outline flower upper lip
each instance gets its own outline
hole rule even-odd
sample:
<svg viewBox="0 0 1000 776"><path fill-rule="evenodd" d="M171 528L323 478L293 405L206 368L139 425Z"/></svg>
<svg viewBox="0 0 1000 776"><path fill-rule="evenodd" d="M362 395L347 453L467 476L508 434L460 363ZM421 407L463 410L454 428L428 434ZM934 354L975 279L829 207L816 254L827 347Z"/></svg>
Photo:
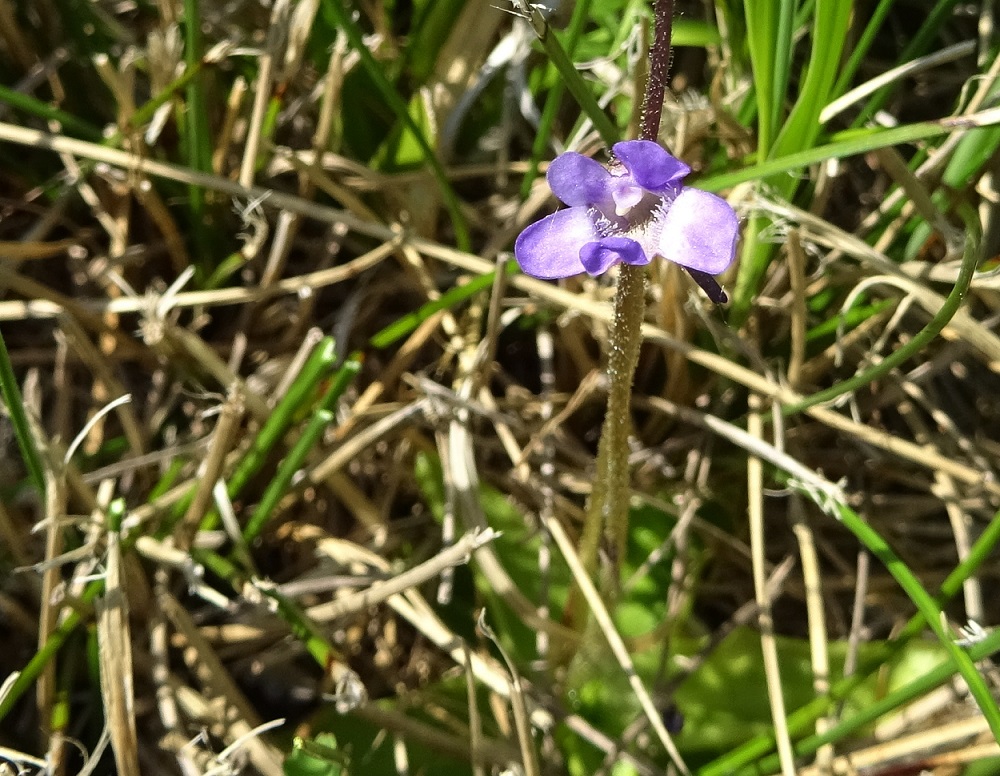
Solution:
<svg viewBox="0 0 1000 776"><path fill-rule="evenodd" d="M681 184L690 168L651 140L620 141L612 148L615 160L612 170L585 156L570 151L559 156L551 164L546 177L554 195L568 206L526 227L515 241L515 256L526 274L549 279L567 277L585 272L596 276L620 261L636 265L646 264L656 255L700 273L717 274L729 267L735 254L739 222L734 210L721 197Z"/></svg>

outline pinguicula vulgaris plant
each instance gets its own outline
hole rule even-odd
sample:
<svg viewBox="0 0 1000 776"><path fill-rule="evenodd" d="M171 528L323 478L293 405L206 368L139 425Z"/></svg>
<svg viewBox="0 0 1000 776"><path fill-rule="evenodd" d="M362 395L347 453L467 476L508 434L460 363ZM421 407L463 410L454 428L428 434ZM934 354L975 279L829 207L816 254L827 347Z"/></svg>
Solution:
<svg viewBox="0 0 1000 776"><path fill-rule="evenodd" d="M597 470L579 551L584 566L593 575L602 538L611 562L602 579L607 596L613 601L618 580L618 564L626 549L629 504L628 437L630 429L630 393L638 357L645 304L645 266L657 256L682 266L716 303L727 299L713 276L725 271L734 259L739 223L733 208L721 197L681 184L691 169L657 144L669 60L673 5L671 0L655 0L655 39L650 51L650 68L644 96L639 139L614 143L609 167L575 152L564 153L552 162L546 174L552 193L568 206L526 227L515 241L515 256L525 273L544 279L563 278L583 273L598 275L619 264L607 369L609 380L608 405L598 450Z"/></svg>

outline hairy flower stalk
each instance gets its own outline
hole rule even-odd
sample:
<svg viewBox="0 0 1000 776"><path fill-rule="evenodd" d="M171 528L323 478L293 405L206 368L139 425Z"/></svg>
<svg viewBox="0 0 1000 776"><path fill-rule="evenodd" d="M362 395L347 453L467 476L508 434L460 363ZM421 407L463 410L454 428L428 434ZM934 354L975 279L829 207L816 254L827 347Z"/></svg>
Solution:
<svg viewBox="0 0 1000 776"><path fill-rule="evenodd" d="M726 270L734 256L739 222L731 207L719 197L681 184L691 169L657 144L670 52L672 0L657 0L655 8L656 28L642 110L640 139L615 143L610 167L571 151L553 161L546 176L554 194L568 206L528 226L515 241L515 255L525 273L544 278L563 278L585 272L597 276L614 265L620 264L610 338L607 371L609 382L608 406L598 450L596 475L579 550L585 568L594 575L602 547L609 559L600 578L610 600L614 599L627 542L629 501L628 438L631 428L630 395L639 353L645 304L645 265L658 256L681 265L714 301L721 302L727 297L712 276Z"/></svg>
<svg viewBox="0 0 1000 776"><path fill-rule="evenodd" d="M594 487L588 504L581 544L582 560L592 575L596 565L601 529L608 540L611 566L607 575L616 593L620 582L620 566L627 547L630 493L630 476L628 468L628 436L631 426L630 397L641 344L641 326L644 315L646 270L643 266L622 265L615 300L615 310L610 337L608 376L610 381L607 411L599 443L596 481L605 483ZM654 0L654 41L650 53L650 65L640 119L640 139L657 142L671 52L673 0Z"/></svg>

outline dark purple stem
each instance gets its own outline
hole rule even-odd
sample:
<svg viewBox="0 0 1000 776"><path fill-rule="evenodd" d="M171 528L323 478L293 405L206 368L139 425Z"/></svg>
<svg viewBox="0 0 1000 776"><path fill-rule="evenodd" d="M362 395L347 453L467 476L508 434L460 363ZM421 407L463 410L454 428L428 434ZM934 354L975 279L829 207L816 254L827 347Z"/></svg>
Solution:
<svg viewBox="0 0 1000 776"><path fill-rule="evenodd" d="M649 55L649 73L642 108L640 128L640 139L657 141L671 57L671 43L673 12L673 0L655 0L654 11L655 28L654 39Z"/></svg>

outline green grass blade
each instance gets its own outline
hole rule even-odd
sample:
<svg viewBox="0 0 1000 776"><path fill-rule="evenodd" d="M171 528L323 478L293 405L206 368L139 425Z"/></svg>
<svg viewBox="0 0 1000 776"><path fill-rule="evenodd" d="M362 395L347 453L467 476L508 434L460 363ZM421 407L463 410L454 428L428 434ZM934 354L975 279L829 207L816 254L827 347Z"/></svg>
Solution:
<svg viewBox="0 0 1000 776"><path fill-rule="evenodd" d="M764 130L765 110L770 110L773 116L776 109L771 100L762 100L763 87L758 83L758 98L761 128L758 158L783 156L812 148L820 134L819 113L828 100L836 76L843 44L849 24L852 4L843 0L816 0L810 56L802 81L798 98L773 144L769 145L772 129ZM753 217L747 227L730 316L731 325L740 326L745 320L775 251L774 243L757 239L768 223L767 218ZM782 98L787 81L787 62L779 61L776 57L789 55L785 47L789 46L791 3L781 3L780 16L775 10L775 52L760 52L756 56L769 62L775 71L768 84L775 100ZM791 199L800 183L798 178L789 176L766 179L779 197ZM751 53L763 46L751 41ZM754 60L754 75L759 75L759 67ZM748 8L748 25L752 22Z"/></svg>
<svg viewBox="0 0 1000 776"><path fill-rule="evenodd" d="M879 0L879 4L871 14L865 27L853 49L850 56L841 71L831 92L834 97L844 94L850 85L852 80L860 65L869 52L877 34L882 27L896 0Z"/></svg>
<svg viewBox="0 0 1000 776"><path fill-rule="evenodd" d="M229 498L236 498L245 486L260 469L271 452L294 422L296 415L308 402L309 398L321 381L326 378L336 362L336 350L333 338L325 337L318 344L303 367L301 372L278 403L251 443L249 448L237 464L227 483ZM191 495L176 502L171 511L171 516L157 534L162 539L171 532L176 521L182 518L194 496L194 486ZM208 525L214 525L214 516Z"/></svg>
<svg viewBox="0 0 1000 776"><path fill-rule="evenodd" d="M259 589L263 594L277 603L277 610L279 614L315 661L323 669L327 671L330 667L330 661L338 654L327 638L323 630L310 620L308 616L296 603L273 587L264 586Z"/></svg>
<svg viewBox="0 0 1000 776"><path fill-rule="evenodd" d="M674 46L695 47L703 48L711 46L718 46L721 42L721 36L719 30L714 24L701 20L682 18L675 18L672 30L672 39Z"/></svg>
<svg viewBox="0 0 1000 776"><path fill-rule="evenodd" d="M931 139L964 128L957 119L943 119L938 121L924 122L885 129L849 130L835 135L830 143L803 150L758 163L736 171L707 176L698 180L696 186L709 191L717 191L733 187L739 184L769 177L781 173L794 172L832 158L844 158L866 153L872 150Z"/></svg>
<svg viewBox="0 0 1000 776"><path fill-rule="evenodd" d="M941 608L927 592L916 577L882 537L858 515L842 503L838 508L841 521L869 551L881 561L907 594L951 658L984 716L995 739L1000 742L1000 709L982 675L977 668L968 650L956 643L954 635L942 625Z"/></svg>
<svg viewBox="0 0 1000 776"><path fill-rule="evenodd" d="M244 539L248 545L259 536L278 503L288 490L295 474L302 466L309 453L318 443L323 433L336 418L332 409L361 369L363 359L358 353L346 360L338 371L319 406L311 418L302 434L279 466L277 471L267 488L260 502L252 514L243 532Z"/></svg>
<svg viewBox="0 0 1000 776"><path fill-rule="evenodd" d="M886 645L884 654L862 666L854 674L835 683L827 697L821 697L789 714L787 721L789 731L792 736L808 734L818 718L846 699L873 672L879 669L911 639L919 635L925 624L923 614L918 612L910 620L894 640ZM986 529L973 545L965 559L945 579L935 600L936 606L940 608L961 591L963 585L993 554L1000 541L1000 511L993 516ZM776 741L773 734L757 737L720 757L699 771L699 776L721 776L739 772L741 768L764 757L776 749ZM950 661L939 669L951 676L955 667ZM978 659L978 646L972 648L971 655L974 660Z"/></svg>
<svg viewBox="0 0 1000 776"><path fill-rule="evenodd" d="M790 79L793 48L793 31L796 2L787 0L778 3L777 22L774 38L775 45L770 101L771 119L775 128L779 126L784 109ZM769 145L767 149L768 155L778 149Z"/></svg>
<svg viewBox="0 0 1000 776"><path fill-rule="evenodd" d="M591 121L604 142L610 146L622 139L620 131L601 108L547 22L538 9L530 5L530 20L533 29L552 63L561 75L566 87L584 113Z"/></svg>
<svg viewBox="0 0 1000 776"><path fill-rule="evenodd" d="M40 496L44 499L46 491L44 469L41 456L36 446L34 436L25 409L4 338L0 331L0 396L7 408L22 457L32 483Z"/></svg>
<svg viewBox="0 0 1000 776"><path fill-rule="evenodd" d="M420 147L439 187L455 233L456 243L461 250L469 251L471 244L468 228L457 197L438 158L429 144L423 132L416 124L406 103L386 78L382 66L375 60L364 41L362 33L340 0L322 0L322 10L333 26L342 30L361 60L362 64L378 90L397 118L411 134Z"/></svg>
<svg viewBox="0 0 1000 776"><path fill-rule="evenodd" d="M942 685L953 677L956 669L955 663L949 660L906 684L888 693L832 727L823 733L809 736L794 744L794 752L797 757L806 758L816 753L822 746L840 741L874 723L880 718L900 708ZM1000 648L1000 629L992 633L985 639L969 648L969 658L974 662L988 657ZM778 755L773 754L753 763L753 767L732 772L737 774L770 773L781 769Z"/></svg>
<svg viewBox="0 0 1000 776"><path fill-rule="evenodd" d="M881 300L871 304L853 307L840 316L826 320L811 328L806 334L806 342L810 343L837 335L839 329L847 333L874 315L895 305L892 300Z"/></svg>
<svg viewBox="0 0 1000 776"><path fill-rule="evenodd" d="M373 335L369 341L369 345L377 350L387 347L413 331L422 323L438 312L456 305L493 285L497 273L495 271L475 278L463 285L451 288L437 299L426 303L417 310L402 317ZM507 274L515 274L519 269L515 261L509 261L504 268Z"/></svg>
<svg viewBox="0 0 1000 776"><path fill-rule="evenodd" d="M58 122L68 131L77 135L81 138L95 142L100 142L103 136L100 129L72 114L54 107L45 102L0 84L0 102L8 104L21 111L45 120Z"/></svg>
<svg viewBox="0 0 1000 776"><path fill-rule="evenodd" d="M187 92L192 85L201 78L204 67L204 59L199 59L192 65L186 66L182 74L150 99L137 108L129 120L131 126L138 129L151 121L158 109L169 101L174 100L181 91ZM110 145L118 146L125 133L117 130L106 142ZM211 171L209 166L205 172Z"/></svg>
<svg viewBox="0 0 1000 776"><path fill-rule="evenodd" d="M781 413L791 415L818 404L828 402L866 386L912 358L941 333L957 312L967 292L980 261L980 244L981 232L977 213L967 204L960 208L965 226L966 243L962 261L955 283L940 309L922 330L875 365L844 381L809 396L797 404L784 406Z"/></svg>
<svg viewBox="0 0 1000 776"><path fill-rule="evenodd" d="M212 143L208 127L207 107L201 78L194 77L185 85L185 118L188 162L191 167L201 172L211 172L211 159ZM184 0L185 68L198 73L200 66L203 50L201 31L201 14L198 0ZM198 209L203 202L204 193L200 189L197 195Z"/></svg>
<svg viewBox="0 0 1000 776"><path fill-rule="evenodd" d="M790 50L791 41L780 43L778 37L781 27L782 5L792 5L776 0L749 0L745 5L748 45L757 105L758 121L758 153L762 156L768 156L780 125L784 94L776 95L776 83L781 79L776 72L776 64L779 51L786 52ZM790 35L790 30L785 30L786 34ZM787 79L787 69L784 75Z"/></svg>
<svg viewBox="0 0 1000 776"><path fill-rule="evenodd" d="M205 173L211 173L212 140L209 133L207 107L201 79L196 77L188 83L185 90L183 139L187 163L192 169ZM186 67L193 70L199 65L202 56L201 15L198 0L184 0L184 32L185 40L184 55ZM193 235L200 248L204 249L206 230L206 204L205 189L191 184L188 189ZM212 262L211 251L199 250L198 254L205 260L205 265L199 267L199 276L207 276L208 263Z"/></svg>
<svg viewBox="0 0 1000 776"><path fill-rule="evenodd" d="M820 133L819 115L823 108L830 100L850 22L853 3L842 0L817 0L816 4L810 56L799 96L775 144L774 153L779 155L806 149L811 147ZM790 177L782 187L788 197L793 192L798 182Z"/></svg>
<svg viewBox="0 0 1000 776"><path fill-rule="evenodd" d="M917 32L903 49L896 64L903 64L926 52L942 24L951 16L954 8L957 4L957 0L939 0ZM863 126L879 110L883 107L894 89L898 88L898 83L883 88L870 97L854 122L853 126Z"/></svg>
<svg viewBox="0 0 1000 776"><path fill-rule="evenodd" d="M435 0L425 5L424 11L415 22L410 34L410 42L404 49L401 71L406 73L414 83L423 83L432 75L440 54L442 42L446 40L462 10L465 0Z"/></svg>
<svg viewBox="0 0 1000 776"><path fill-rule="evenodd" d="M259 502L243 531L244 540L249 544L260 535L279 502L288 490L295 472L298 471L306 457L319 441L324 431L335 419L334 413L326 409L318 409L313 415L302 434L286 457L282 461Z"/></svg>
<svg viewBox="0 0 1000 776"><path fill-rule="evenodd" d="M45 667L81 623L83 619L79 609L91 605L104 590L103 581L95 581L88 585L77 603L77 608L71 611L33 655L17 677L11 684L6 693L0 700L0 722L6 717L20 698L38 678Z"/></svg>
<svg viewBox="0 0 1000 776"><path fill-rule="evenodd" d="M529 170L522 181L521 192L522 199L526 198L538 173L538 165L549 147L552 130L566 88L564 80L558 79L547 95L539 125L532 147L532 153ZM591 0L581 0L574 5L572 16L566 32L565 47L567 58L571 59L590 12ZM547 76L554 77L557 71L550 62Z"/></svg>

